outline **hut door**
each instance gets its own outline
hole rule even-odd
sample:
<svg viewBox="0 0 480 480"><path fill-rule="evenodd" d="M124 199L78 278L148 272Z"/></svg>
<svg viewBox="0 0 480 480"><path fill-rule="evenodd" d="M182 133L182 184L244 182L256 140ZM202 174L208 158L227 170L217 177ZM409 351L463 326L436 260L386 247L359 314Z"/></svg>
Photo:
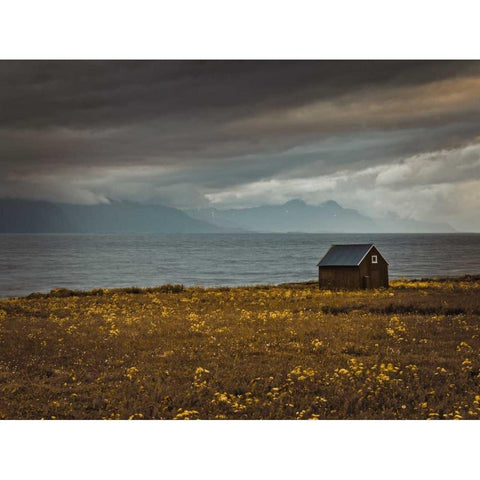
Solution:
<svg viewBox="0 0 480 480"><path fill-rule="evenodd" d="M379 271L377 270L373 270L371 273L371 286L372 288L376 288L380 287L380 278Z"/></svg>
<svg viewBox="0 0 480 480"><path fill-rule="evenodd" d="M362 279L362 287L363 289L367 289L371 288L371 280L370 276L363 276Z"/></svg>

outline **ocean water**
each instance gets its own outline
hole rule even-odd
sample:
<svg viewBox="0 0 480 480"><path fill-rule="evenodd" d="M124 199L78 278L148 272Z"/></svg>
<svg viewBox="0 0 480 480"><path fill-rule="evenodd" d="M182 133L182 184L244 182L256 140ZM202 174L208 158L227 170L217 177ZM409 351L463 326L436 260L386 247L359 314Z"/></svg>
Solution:
<svg viewBox="0 0 480 480"><path fill-rule="evenodd" d="M103 287L152 286L168 283L181 283L185 285L227 286L307 281L317 278L316 264L332 243L374 243L390 264L389 271L391 278L405 277L414 278L446 275L480 274L480 234L174 234L129 235L49 234L28 235L22 234L0 234L0 297L22 296L34 292L47 292L53 288L88 289Z"/></svg>

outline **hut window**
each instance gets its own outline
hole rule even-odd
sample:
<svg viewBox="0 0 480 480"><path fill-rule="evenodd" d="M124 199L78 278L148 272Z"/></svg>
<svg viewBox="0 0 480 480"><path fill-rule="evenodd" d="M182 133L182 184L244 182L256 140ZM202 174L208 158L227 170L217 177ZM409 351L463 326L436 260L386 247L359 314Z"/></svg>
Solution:
<svg viewBox="0 0 480 480"><path fill-rule="evenodd" d="M378 262L378 260L377 255L372 255L371 260L372 260L372 264L377 264Z"/></svg>

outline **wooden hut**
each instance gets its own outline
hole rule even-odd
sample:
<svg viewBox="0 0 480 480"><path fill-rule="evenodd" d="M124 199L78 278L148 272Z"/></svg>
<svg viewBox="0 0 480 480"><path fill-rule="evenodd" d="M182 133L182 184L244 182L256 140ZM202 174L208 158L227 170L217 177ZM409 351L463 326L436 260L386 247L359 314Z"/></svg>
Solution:
<svg viewBox="0 0 480 480"><path fill-rule="evenodd" d="M319 269L319 287L333 289L357 289L389 287L388 272L388 263L373 244L346 244L344 245L332 245L326 254L317 265Z"/></svg>

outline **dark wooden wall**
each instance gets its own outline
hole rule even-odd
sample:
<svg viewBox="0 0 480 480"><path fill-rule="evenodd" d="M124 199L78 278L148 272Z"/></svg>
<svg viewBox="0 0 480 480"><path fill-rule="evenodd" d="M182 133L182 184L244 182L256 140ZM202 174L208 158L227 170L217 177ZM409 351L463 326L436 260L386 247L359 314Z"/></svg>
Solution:
<svg viewBox="0 0 480 480"><path fill-rule="evenodd" d="M361 288L360 279L361 279L359 269L358 267L319 267L319 288L336 289L356 289Z"/></svg>
<svg viewBox="0 0 480 480"><path fill-rule="evenodd" d="M362 288L378 288L383 287L388 288L389 284L388 269L388 265L375 247L373 247L360 265L360 279ZM372 255L377 255L378 263L374 264L371 259Z"/></svg>

